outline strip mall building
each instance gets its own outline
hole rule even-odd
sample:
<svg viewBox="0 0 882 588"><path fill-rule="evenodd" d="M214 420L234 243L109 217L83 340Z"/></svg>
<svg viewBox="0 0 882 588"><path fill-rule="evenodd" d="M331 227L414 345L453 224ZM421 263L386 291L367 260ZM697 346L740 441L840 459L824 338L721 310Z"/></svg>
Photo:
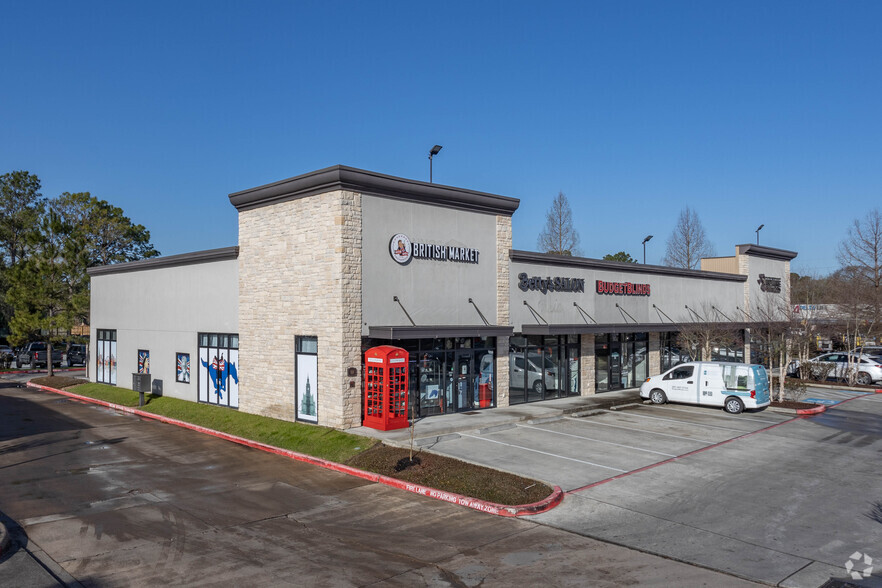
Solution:
<svg viewBox="0 0 882 588"><path fill-rule="evenodd" d="M420 416L498 407L639 386L643 379L679 362L677 332L706 323L724 324L740 333L741 344L714 352L715 358L741 361L751 353L750 329L761 307L789 306L789 274L794 252L753 245L736 245L734 256L703 260L701 271L512 250L512 216L520 205L517 199L336 166L229 195L238 212L239 246L91 268L91 306L90 379L130 388L131 373L150 372L154 390L168 396L236 408L246 412L343 428L362 425L364 350L386 343L408 349L411 396Z"/></svg>

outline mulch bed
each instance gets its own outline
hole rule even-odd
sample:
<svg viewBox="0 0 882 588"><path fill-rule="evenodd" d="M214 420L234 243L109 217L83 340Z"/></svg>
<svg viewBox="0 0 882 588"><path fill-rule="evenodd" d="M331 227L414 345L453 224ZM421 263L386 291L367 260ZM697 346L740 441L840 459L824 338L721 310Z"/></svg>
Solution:
<svg viewBox="0 0 882 588"><path fill-rule="evenodd" d="M777 401L772 401L770 404L771 407L779 408L794 409L811 409L815 408L820 405L813 403L802 402L800 401L786 400L781 402Z"/></svg>
<svg viewBox="0 0 882 588"><path fill-rule="evenodd" d="M413 483L505 505L517 505L534 503L546 498L554 491L546 484L518 476L471 464L447 457L429 453L414 451L414 464L400 469L409 460L410 450L379 444L347 461L347 465Z"/></svg>

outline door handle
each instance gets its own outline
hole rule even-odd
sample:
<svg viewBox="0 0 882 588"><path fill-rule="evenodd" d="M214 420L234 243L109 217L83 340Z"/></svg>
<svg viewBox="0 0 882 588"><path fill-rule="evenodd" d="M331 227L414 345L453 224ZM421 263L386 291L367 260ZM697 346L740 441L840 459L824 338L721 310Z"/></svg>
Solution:
<svg viewBox="0 0 882 588"><path fill-rule="evenodd" d="M686 382L689 384L693 384L694 382L695 381L690 381L692 380Z"/></svg>

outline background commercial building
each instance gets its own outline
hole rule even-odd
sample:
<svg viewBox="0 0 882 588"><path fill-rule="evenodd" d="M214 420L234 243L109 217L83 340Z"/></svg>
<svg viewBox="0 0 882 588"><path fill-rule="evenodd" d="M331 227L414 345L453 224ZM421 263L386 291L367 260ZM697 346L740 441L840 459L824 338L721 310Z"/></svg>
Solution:
<svg viewBox="0 0 882 588"><path fill-rule="evenodd" d="M411 392L420 416L495 407L637 386L644 378L680 360L676 333L702 325L720 324L739 333L740 342L714 352L733 360L750 356L749 330L760 308L789 307L789 265L796 253L752 245L738 245L734 256L705 260L702 271L605 261L512 250L511 219L520 202L516 199L336 166L230 195L239 217L239 246L92 269L92 380L128 386L133 372L150 370L155 390L174 397L228 406L253 413L344 428L362 424L363 351L378 344L393 344L409 350Z"/></svg>

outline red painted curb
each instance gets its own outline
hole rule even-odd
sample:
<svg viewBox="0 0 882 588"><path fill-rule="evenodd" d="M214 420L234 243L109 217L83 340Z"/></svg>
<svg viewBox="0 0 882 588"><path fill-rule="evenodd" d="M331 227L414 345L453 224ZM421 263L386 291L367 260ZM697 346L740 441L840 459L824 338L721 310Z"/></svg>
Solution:
<svg viewBox="0 0 882 588"><path fill-rule="evenodd" d="M551 510L563 500L564 493L559 486L555 486L551 495L543 500L530 504L510 506L502 505L428 487L365 471L343 464L258 442L175 419L120 405L28 382L27 386L48 392L60 394L83 402L96 404L125 413L182 427L256 449L279 455L335 471L440 500L496 515L510 517L537 514Z"/></svg>
<svg viewBox="0 0 882 588"><path fill-rule="evenodd" d="M808 409L796 409L796 414L801 415L811 415L818 414L822 413L826 411L826 405L819 405L814 408Z"/></svg>

